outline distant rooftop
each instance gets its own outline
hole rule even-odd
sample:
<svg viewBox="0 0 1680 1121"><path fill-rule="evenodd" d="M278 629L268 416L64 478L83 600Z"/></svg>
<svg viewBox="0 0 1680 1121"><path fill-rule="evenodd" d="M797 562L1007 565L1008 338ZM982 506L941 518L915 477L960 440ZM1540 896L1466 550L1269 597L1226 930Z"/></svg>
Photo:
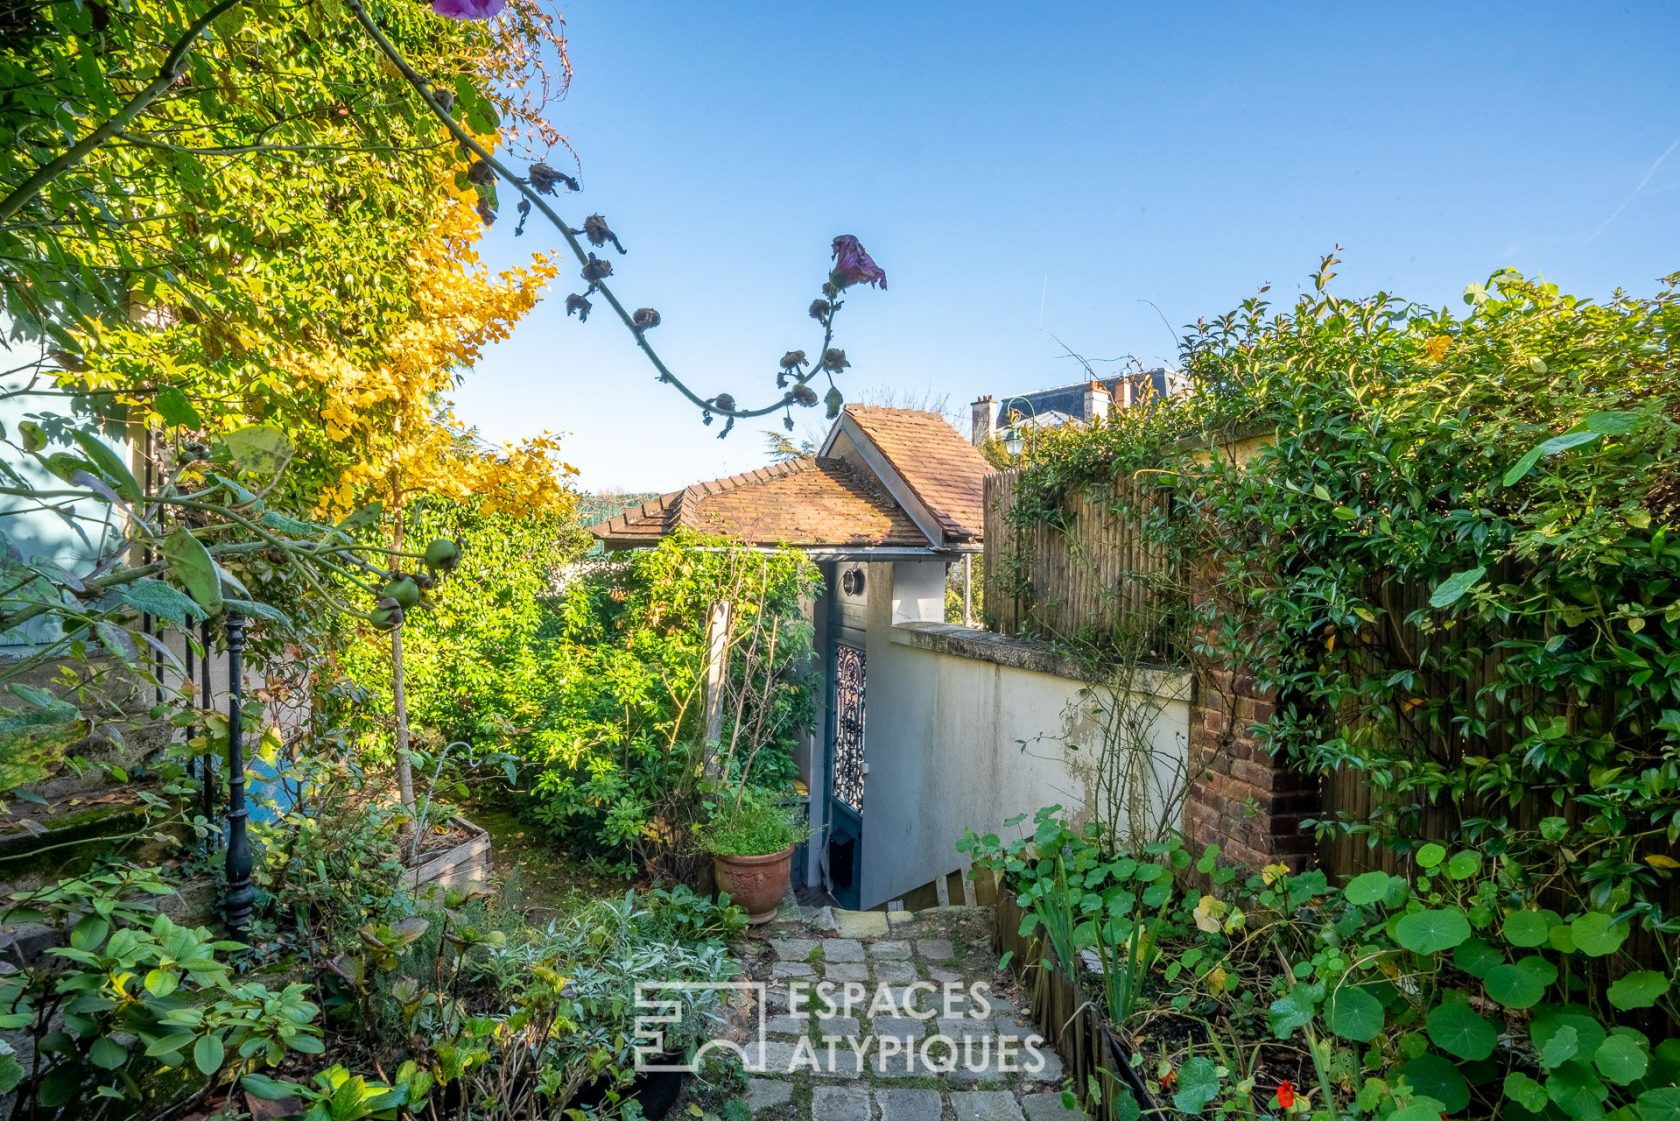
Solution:
<svg viewBox="0 0 1680 1121"><path fill-rule="evenodd" d="M971 442L976 446L997 435L1005 435L1014 428L1051 428L1069 424L1085 424L1106 415L1111 409L1132 407L1150 400L1173 396L1183 390L1183 377L1176 370L1161 367L1000 397L984 396L972 404Z"/></svg>

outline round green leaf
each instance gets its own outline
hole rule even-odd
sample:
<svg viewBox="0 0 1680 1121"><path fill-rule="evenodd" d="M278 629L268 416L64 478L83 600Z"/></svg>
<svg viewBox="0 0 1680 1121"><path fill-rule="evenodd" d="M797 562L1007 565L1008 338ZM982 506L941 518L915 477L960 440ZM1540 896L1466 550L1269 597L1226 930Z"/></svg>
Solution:
<svg viewBox="0 0 1680 1121"><path fill-rule="evenodd" d="M1491 968L1482 978L1488 997L1506 1008L1517 1009L1530 1008L1539 1003L1556 980L1558 973L1556 966L1540 956L1531 955L1516 962Z"/></svg>
<svg viewBox="0 0 1680 1121"><path fill-rule="evenodd" d="M1427 1030L1432 1041L1445 1052L1458 1058L1472 1061L1484 1059L1491 1055L1497 1042L1498 1032L1493 1023L1476 1013L1461 999L1439 1005L1429 1013L1426 1019Z"/></svg>
<svg viewBox="0 0 1680 1121"><path fill-rule="evenodd" d="M1591 912L1580 916L1570 922L1569 929L1575 946L1581 953L1595 957L1608 955L1618 949L1627 938L1627 925L1613 923L1612 916L1602 912Z"/></svg>
<svg viewBox="0 0 1680 1121"><path fill-rule="evenodd" d="M1380 871L1371 871L1357 876L1350 880L1344 889L1344 896L1351 903L1358 905L1367 905L1378 902L1385 898L1389 889L1391 877L1388 873Z"/></svg>
<svg viewBox="0 0 1680 1121"><path fill-rule="evenodd" d="M1433 1054L1424 1054L1404 1064L1400 1071L1418 1093L1434 1098L1442 1103L1446 1112L1458 1112L1468 1105L1470 1098L1469 1087L1461 1073L1453 1063L1441 1056Z"/></svg>
<svg viewBox="0 0 1680 1121"><path fill-rule="evenodd" d="M1553 1042L1553 1038L1567 1028L1574 1032L1579 1056L1583 1059L1589 1058L1605 1040L1607 1033L1594 1017L1575 1006L1563 1007L1549 1007L1539 1010L1530 1024L1530 1038L1534 1048L1543 1053Z"/></svg>
<svg viewBox="0 0 1680 1121"><path fill-rule="evenodd" d="M1652 1007L1658 999L1668 991L1669 980L1660 973L1648 970L1629 973L1609 986L1607 996L1613 1007L1624 1011Z"/></svg>
<svg viewBox="0 0 1680 1121"><path fill-rule="evenodd" d="M1333 1033L1343 1038L1360 1042L1371 1042L1382 1032L1385 1016L1381 1003L1365 989L1345 985L1334 990L1327 1003L1325 1011L1325 1022Z"/></svg>
<svg viewBox="0 0 1680 1121"><path fill-rule="evenodd" d="M1575 1026L1565 1024L1549 1035L1539 1051L1539 1060L1542 1067L1549 1069L1557 1068L1575 1058L1581 1051L1579 1037Z"/></svg>
<svg viewBox="0 0 1680 1121"><path fill-rule="evenodd" d="M1552 912L1544 911L1516 910L1506 916L1502 928L1503 935L1510 944L1524 948L1531 948L1545 945L1551 928L1557 920Z"/></svg>
<svg viewBox="0 0 1680 1121"><path fill-rule="evenodd" d="M1456 966L1472 977L1481 979L1492 969L1506 962L1504 955L1479 937L1474 937L1459 945L1453 951L1453 961Z"/></svg>
<svg viewBox="0 0 1680 1121"><path fill-rule="evenodd" d="M1482 862L1480 854L1472 850L1462 850L1453 854L1447 863L1446 870L1449 877L1454 880L1465 880L1476 874L1480 868Z"/></svg>
<svg viewBox="0 0 1680 1121"><path fill-rule="evenodd" d="M1531 1113L1539 1113L1549 1104L1549 1097L1544 1087L1532 1078L1522 1072L1510 1072L1505 1078L1503 1088L1506 1097L1516 1102Z"/></svg>
<svg viewBox="0 0 1680 1121"><path fill-rule="evenodd" d="M1432 869L1438 866L1446 857L1446 849L1442 845L1435 843L1429 843L1422 846L1415 855L1416 862L1421 868Z"/></svg>
<svg viewBox="0 0 1680 1121"><path fill-rule="evenodd" d="M1388 1116L1387 1121L1440 1121L1446 1110L1444 1104L1426 1096L1419 1096L1413 1098L1407 1106L1396 1110Z"/></svg>
<svg viewBox="0 0 1680 1121"><path fill-rule="evenodd" d="M1680 1121L1680 1088L1665 1087L1647 1091L1639 1095L1636 1101L1636 1108L1641 1121Z"/></svg>
<svg viewBox="0 0 1680 1121"><path fill-rule="evenodd" d="M1629 1085L1644 1077L1650 1065L1650 1058L1640 1040L1629 1034L1612 1034L1602 1043L1594 1054L1593 1063L1604 1078L1619 1085Z"/></svg>
<svg viewBox="0 0 1680 1121"><path fill-rule="evenodd" d="M1432 954L1451 949L1467 939L1471 932L1470 924L1463 913L1451 910L1433 909L1411 912L1399 918L1394 928L1395 939L1405 948L1419 954Z"/></svg>
<svg viewBox="0 0 1680 1121"><path fill-rule="evenodd" d="M1545 1081L1546 1089L1553 1102L1566 1114L1583 1120L1601 1118L1603 1106L1608 1096L1608 1089L1585 1062L1569 1062L1554 1070Z"/></svg>

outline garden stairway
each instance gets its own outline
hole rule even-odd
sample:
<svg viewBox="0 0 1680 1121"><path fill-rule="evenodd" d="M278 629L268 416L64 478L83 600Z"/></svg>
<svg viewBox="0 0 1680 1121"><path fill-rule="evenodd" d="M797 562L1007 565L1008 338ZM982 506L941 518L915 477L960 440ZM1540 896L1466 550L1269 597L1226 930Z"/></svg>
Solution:
<svg viewBox="0 0 1680 1121"><path fill-rule="evenodd" d="M737 947L750 978L763 984L764 1043L748 1043L747 1103L756 1121L1080 1121L1084 1114L1063 1104L1063 1063L1016 1007L1017 989L992 946L994 916L990 907L938 907L916 912L852 912L823 907L799 907L789 898L776 920Z"/></svg>

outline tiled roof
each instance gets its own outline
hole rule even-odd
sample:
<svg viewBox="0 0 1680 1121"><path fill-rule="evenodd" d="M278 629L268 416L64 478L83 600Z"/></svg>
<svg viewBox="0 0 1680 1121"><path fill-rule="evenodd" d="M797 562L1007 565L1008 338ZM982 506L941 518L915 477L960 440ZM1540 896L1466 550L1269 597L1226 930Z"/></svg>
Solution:
<svg viewBox="0 0 1680 1121"><path fill-rule="evenodd" d="M679 527L724 536L752 545L928 547L930 543L901 508L841 459L803 458L692 486L657 497L636 508L589 529L611 549L657 544L660 538Z"/></svg>
<svg viewBox="0 0 1680 1121"><path fill-rule="evenodd" d="M984 477L994 469L970 443L937 414L922 411L847 404L845 412L934 517L949 542L977 542L983 537Z"/></svg>

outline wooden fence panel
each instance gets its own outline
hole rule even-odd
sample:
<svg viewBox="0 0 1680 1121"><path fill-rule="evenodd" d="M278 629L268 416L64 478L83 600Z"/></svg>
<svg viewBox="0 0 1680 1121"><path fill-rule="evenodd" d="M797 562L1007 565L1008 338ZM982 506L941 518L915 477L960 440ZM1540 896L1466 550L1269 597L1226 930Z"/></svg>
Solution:
<svg viewBox="0 0 1680 1121"><path fill-rule="evenodd" d="M1090 642L1099 648L1145 636L1155 659L1176 658L1166 637L1184 609L1186 592L1164 548L1146 531L1146 525L1170 516L1169 493L1154 483L1121 480L1106 487L1085 489L1064 498L1055 517L1020 526L1008 515L1021 483L1019 469L989 475L985 484L984 614L987 628L1005 634L1027 634L1054 640Z"/></svg>

